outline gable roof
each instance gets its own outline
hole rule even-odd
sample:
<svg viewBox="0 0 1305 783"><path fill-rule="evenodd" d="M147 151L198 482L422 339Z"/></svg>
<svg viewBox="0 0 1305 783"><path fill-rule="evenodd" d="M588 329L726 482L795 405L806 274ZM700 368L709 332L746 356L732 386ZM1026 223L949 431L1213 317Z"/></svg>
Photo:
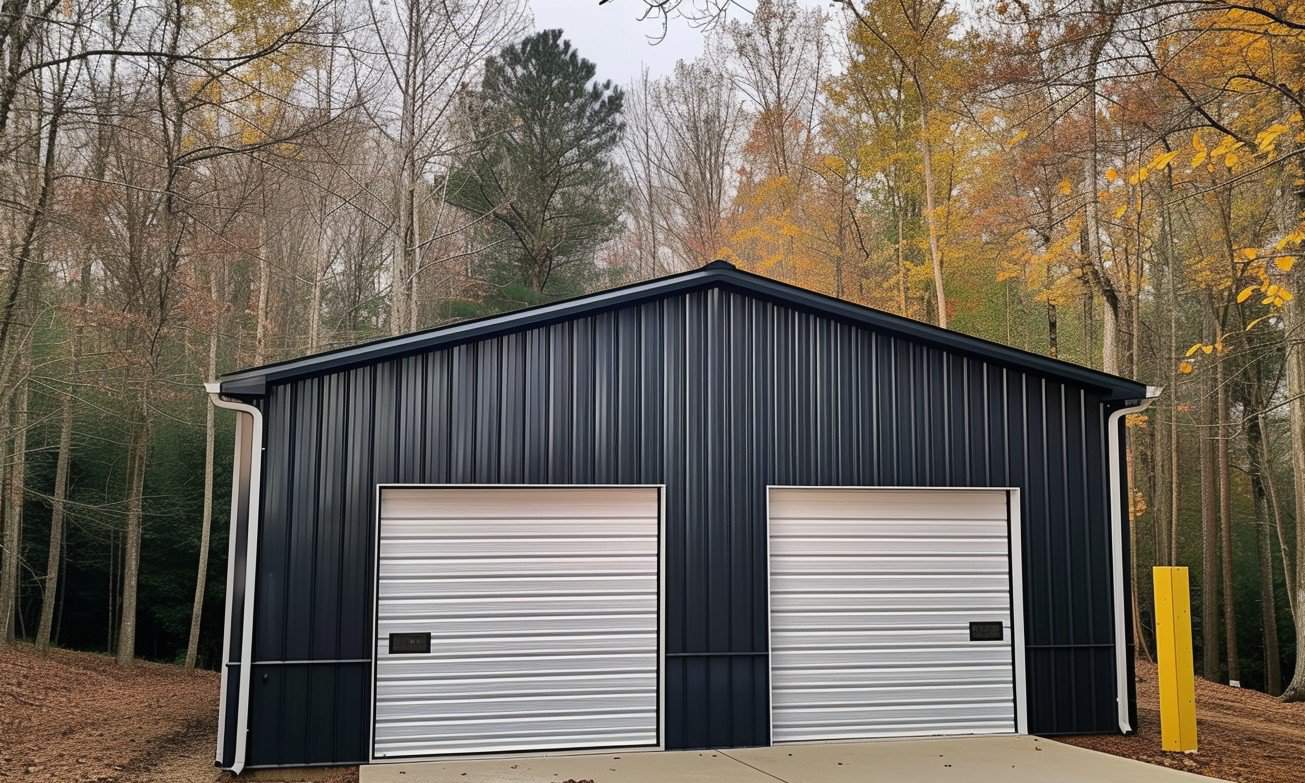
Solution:
<svg viewBox="0 0 1305 783"><path fill-rule="evenodd" d="M473 319L229 373L220 378L221 393L239 397L263 397L269 384L343 369L582 316L697 289L719 286L739 290L765 299L1002 364L1102 391L1108 400L1129 400L1145 398L1148 387L1135 381L859 305L737 269L726 261L715 261L693 270L497 315Z"/></svg>

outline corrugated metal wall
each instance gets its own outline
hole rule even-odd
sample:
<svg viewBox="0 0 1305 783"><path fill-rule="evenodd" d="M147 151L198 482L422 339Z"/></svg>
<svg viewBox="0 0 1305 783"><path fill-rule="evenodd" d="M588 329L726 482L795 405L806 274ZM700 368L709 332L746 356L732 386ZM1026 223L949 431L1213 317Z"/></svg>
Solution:
<svg viewBox="0 0 1305 783"><path fill-rule="evenodd" d="M258 583L250 746L251 765L354 762L366 759L371 631L374 489L377 482L474 483L666 483L667 552L667 747L757 746L769 742L766 647L765 494L766 485L1018 486L1022 488L1030 727L1037 733L1115 731L1104 402L1090 391L716 287L373 365L270 386L265 402L267 450Z"/></svg>

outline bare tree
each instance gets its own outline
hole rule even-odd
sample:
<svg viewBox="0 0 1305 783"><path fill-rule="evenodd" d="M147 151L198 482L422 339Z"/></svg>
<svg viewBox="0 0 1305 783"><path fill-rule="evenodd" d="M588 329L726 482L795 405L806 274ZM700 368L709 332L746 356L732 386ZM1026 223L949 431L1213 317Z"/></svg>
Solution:
<svg viewBox="0 0 1305 783"><path fill-rule="evenodd" d="M474 78L487 57L524 29L525 9L521 1L463 0L454 3L430 0L400 0L394 3L369 0L368 7L371 44L378 53L374 82L383 86L379 99L380 109L372 113L376 128L392 142L395 169L389 227L393 243L390 259L390 330L393 335L415 327L418 319L417 283L433 241L449 230L444 223L444 192L436 168L447 170L449 157L457 151L458 141L448 130L459 91ZM432 217L431 225L423 225L423 217Z"/></svg>
<svg viewBox="0 0 1305 783"><path fill-rule="evenodd" d="M724 244L724 222L731 190L732 162L745 117L741 99L725 71L704 58L692 63L677 63L672 76L653 82L645 79L632 101L627 100L627 133L622 145L626 161L628 181L633 185L635 222L648 236L655 270L659 235L668 238L680 267L697 266L714 259Z"/></svg>

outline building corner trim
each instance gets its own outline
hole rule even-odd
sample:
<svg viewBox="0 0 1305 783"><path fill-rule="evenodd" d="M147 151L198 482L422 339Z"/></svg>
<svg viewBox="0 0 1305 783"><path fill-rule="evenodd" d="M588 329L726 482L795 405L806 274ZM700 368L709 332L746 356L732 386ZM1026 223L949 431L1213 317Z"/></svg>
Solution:
<svg viewBox="0 0 1305 783"><path fill-rule="evenodd" d="M250 689L252 678L252 650L260 509L263 442L264 428L261 410L252 405L223 398L220 383L206 383L205 388L214 406L249 415L252 425L249 453L249 480L247 518L245 585L243 603L241 650L234 757L230 770L238 776L246 766ZM232 521L237 517L239 471L233 471ZM220 732L225 728L225 690L224 686L219 720ZM230 603L234 573L229 564L228 599ZM224 639L224 659L230 654L229 637ZM225 621L229 635L230 609L229 602ZM225 683L227 666L223 665L223 678ZM235 541L234 531L229 531L230 540ZM240 442L238 437L235 444L238 451ZM222 744L220 740L218 751L220 756Z"/></svg>

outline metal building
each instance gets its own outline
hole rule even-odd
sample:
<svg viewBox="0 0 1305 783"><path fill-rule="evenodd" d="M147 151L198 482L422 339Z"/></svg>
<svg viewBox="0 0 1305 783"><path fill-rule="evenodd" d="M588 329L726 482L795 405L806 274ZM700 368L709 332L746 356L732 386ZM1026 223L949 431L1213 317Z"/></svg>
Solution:
<svg viewBox="0 0 1305 783"><path fill-rule="evenodd" d="M556 303L229 374L209 387L215 404L238 411L218 761L225 768L354 763L460 754L593 748L703 748L836 738L959 734L1128 732L1135 717L1124 530L1123 414L1144 407L1157 392L1138 383L851 304L715 263L698 270Z"/></svg>

